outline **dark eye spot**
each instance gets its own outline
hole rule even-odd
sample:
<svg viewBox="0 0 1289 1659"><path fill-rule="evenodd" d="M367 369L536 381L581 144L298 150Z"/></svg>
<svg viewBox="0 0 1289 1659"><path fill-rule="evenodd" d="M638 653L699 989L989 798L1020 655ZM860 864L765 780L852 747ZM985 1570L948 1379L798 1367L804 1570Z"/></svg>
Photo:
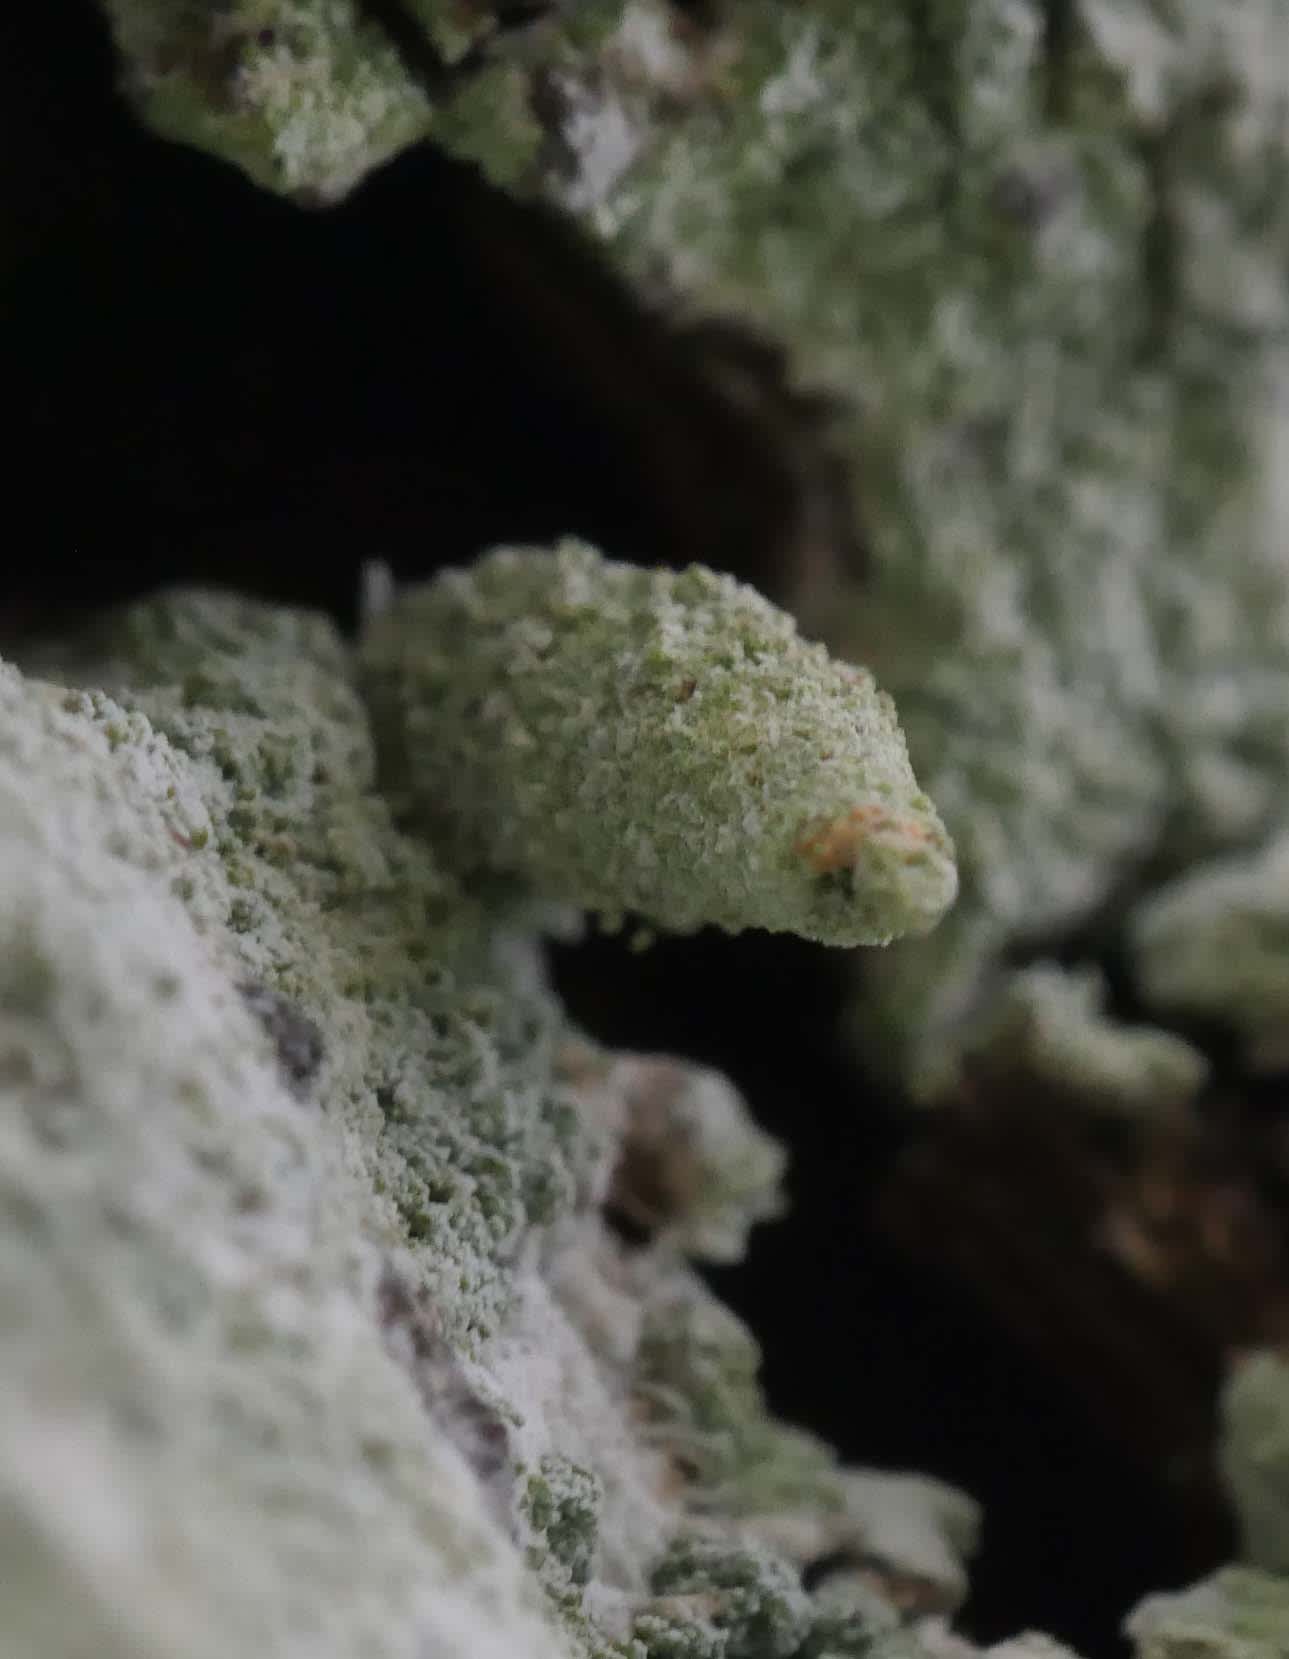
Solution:
<svg viewBox="0 0 1289 1659"><path fill-rule="evenodd" d="M275 44L277 37L276 29L270 27L266 27L259 30L256 35L256 43L262 48L268 48Z"/></svg>

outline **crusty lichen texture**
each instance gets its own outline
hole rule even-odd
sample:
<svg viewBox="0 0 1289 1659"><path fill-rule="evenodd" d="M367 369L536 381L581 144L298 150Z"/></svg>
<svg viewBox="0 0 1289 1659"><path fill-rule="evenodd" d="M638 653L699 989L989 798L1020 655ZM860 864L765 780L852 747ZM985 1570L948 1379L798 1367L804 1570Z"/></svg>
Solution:
<svg viewBox="0 0 1289 1659"><path fill-rule="evenodd" d="M394 1199L378 1197L375 1181L400 1161L374 1130L370 1064L379 1051L397 1068L426 1046L404 1043L416 1006L393 988L367 1002L346 983L366 974L362 953L341 948L355 888L377 889L391 844L360 808L362 725L334 644L319 624L200 605L136 615L138 635L176 633L195 672L203 662L220 679L151 693L156 725L130 701L26 680L0 665L0 1575L5 1584L3 1649L15 1659L226 1659L230 1652L556 1659L559 1651L512 1545L461 1450L426 1418L413 1370L390 1352L374 1309L386 1260L427 1285ZM297 989L329 1035L327 1117L285 1089L271 1045L235 988L248 971ZM313 718L272 720L247 708L273 682L317 701ZM367 897L373 951L396 963L377 898ZM257 675L245 655L272 644L300 650ZM443 1041L463 1058L470 1041L459 1017ZM273 839L283 841L280 880L264 879ZM305 845L293 833L310 810L321 815ZM422 863L406 898L435 884ZM307 928L327 888L329 921ZM383 1013L388 1046L371 1048Z"/></svg>
<svg viewBox="0 0 1289 1659"><path fill-rule="evenodd" d="M866 671L838 663L799 637L794 621L747 587L700 568L649 571L608 561L571 540L555 550L503 549L406 594L372 623L362 649L368 690L385 734L382 781L390 793L413 804L419 821L455 867L519 875L541 893L614 916L630 911L677 931L712 922L733 931L756 925L841 945L873 944L933 926L957 890L952 848L932 805L914 781L893 706Z"/></svg>
<svg viewBox="0 0 1289 1659"><path fill-rule="evenodd" d="M426 134L431 122L431 105L421 88L408 76L393 42L363 17L355 0L236 0L231 4L175 4L170 0L112 0L106 7L122 59L124 87L144 116L162 135L196 145L242 167L256 182L297 197L323 202L337 200L370 169Z"/></svg>
<svg viewBox="0 0 1289 1659"><path fill-rule="evenodd" d="M122 87L145 121L165 137L202 148L240 167L256 183L310 205L332 204L399 150L426 137L470 155L501 185L537 181L539 155L547 139L532 107L535 70L553 74L564 60L582 65L588 44L604 33L618 10L617 0L581 0L562 17L560 7L528 29L525 9L483 1L415 0L371 9L356 0L228 0L187 4L169 0L102 0L119 54Z"/></svg>
<svg viewBox="0 0 1289 1659"><path fill-rule="evenodd" d="M670 1056L609 1055L570 1025L545 983L537 928L551 915L545 895L492 881L472 893L428 841L401 830L376 782L376 746L352 654L324 619L221 594L162 595L0 673L0 1550L5 1659L226 1659L230 1653L304 1654L316 1659L854 1659L920 1652L919 1623L957 1608L976 1521L971 1502L931 1481L841 1469L829 1448L771 1419L756 1382L756 1344L691 1274L681 1252L732 1260L754 1221L777 1210L782 1157L725 1080ZM623 1245L604 1212L628 1213L644 1244ZM821 1555L839 1569L817 1593L801 1575ZM463 712L447 708L443 742L458 755Z"/></svg>
<svg viewBox="0 0 1289 1659"><path fill-rule="evenodd" d="M1097 950L1132 941L1133 989L1157 1023L1197 1016L1236 1026L1250 1063L1274 1065L1281 1012L1278 861L1172 886L1168 909L1133 918L1142 893L1265 842L1289 817L1289 565L1285 553L1284 249L1289 238L1289 146L1281 106L1289 27L1279 0L1157 6L1149 0L938 0L907 7L876 0L750 1L728 11L725 67L690 104L660 95L634 163L585 215L625 271L681 318L715 319L783 344L794 385L835 398L869 567L860 581L803 585L796 602L808 627L873 671L898 702L913 764L957 843L963 895L932 936L862 960L854 1029L866 1055L922 1098L950 1097L962 1080L956 1061L1022 961L1077 933ZM1158 1102L1164 1075L1140 1046L1141 1073L1124 1090ZM1180 1106L1204 1072L1194 1055L1168 1070ZM1239 887L1238 908L1219 924L1218 906ZM1232 960L1238 979L1204 965Z"/></svg>
<svg viewBox="0 0 1289 1659"><path fill-rule="evenodd" d="M869 554L862 583L818 581L833 549L807 546L796 609L837 654L867 665L898 702L913 764L957 844L962 897L943 928L860 965L853 1028L867 1059L927 1101L952 1096L976 1022L1001 1017L1015 960L1073 934L1126 953L1137 1000L1158 1025L1195 1018L1234 1027L1250 1068L1280 1066L1283 989L1277 836L1289 816L1289 574L1281 531L1289 438L1284 249L1289 242L1289 154L1280 101L1289 30L1280 0L1154 5L1151 0L1069 0L1056 21L1041 0L755 1L694 12L656 0L598 0L561 9L520 41L492 40L485 76L443 96L423 128L515 190L540 191L578 216L637 289L681 324L712 322L782 346L793 392L831 400L842 487L829 512L851 517ZM332 196L387 151L345 118L344 77L312 46L300 60L327 90L310 105L326 144L350 145L354 166L327 172ZM228 104L180 53L166 60L188 103L173 128L202 144ZM1124 1093L1159 1101L1163 1075L1144 1046ZM380 70L381 101L422 96L396 54ZM1204 1069L1197 1054L1170 1068L1173 1108L1185 1105ZM1203 968L1216 931L1239 972L1228 979ZM284 141L257 129L253 175ZM120 31L135 80L149 54ZM429 0L416 11L430 39L442 20ZM823 862L845 845L830 831L815 845Z"/></svg>
<svg viewBox="0 0 1289 1659"><path fill-rule="evenodd" d="M1134 931L1139 884L1169 884L1169 917L1141 925L1193 961L1213 931L1207 860L1253 857L1286 820L1289 578L1280 532L1287 443L1283 252L1289 237L1289 151L1279 102L1289 31L1279 0L1156 5L1150 0L1071 0L1056 23L1040 0L939 0L909 8L878 0L750 0L702 19L660 0L601 0L560 9L520 41L502 39L492 6L472 11L472 43L487 42L485 75L428 106L405 61L342 0L243 3L217 15L236 43L214 52L186 9L111 0L131 84L174 89L176 116L143 101L162 129L225 151L228 115L277 87L274 119L256 126L242 161L256 178L333 197L411 134L395 122L385 143L368 113L425 105L416 123L515 189L540 190L583 219L627 277L680 321L714 319L783 344L793 386L836 401L838 447L852 458L853 515L871 557L861 589L807 583L797 600L808 627L873 671L899 702L914 764L958 844L963 897L945 928L864 965L854 1024L869 1057L926 1099L953 1092L958 1048L1006 985L1013 957L1070 930ZM1155 973L1148 942L1136 991L1162 1023L1184 1012L1236 1025L1252 1066L1278 1065L1274 861L1248 870L1234 950L1255 983L1234 1012L1229 984ZM459 54L446 7L423 0L414 14L445 62ZM380 58L354 112L347 62ZM187 44L158 53L158 17ZM267 16L291 10L308 21L293 33ZM324 158L287 179L285 157ZM1172 1070L1182 1104L1195 1064Z"/></svg>
<svg viewBox="0 0 1289 1659"><path fill-rule="evenodd" d="M1259 1568L1289 1576L1289 1353L1260 1350L1241 1356L1228 1380L1222 1397L1221 1467L1241 1525L1245 1559Z"/></svg>
<svg viewBox="0 0 1289 1659"><path fill-rule="evenodd" d="M1231 1567L1182 1592L1150 1596L1127 1622L1127 1631L1135 1643L1139 1659L1284 1659L1289 1628L1289 1581L1249 1568Z"/></svg>

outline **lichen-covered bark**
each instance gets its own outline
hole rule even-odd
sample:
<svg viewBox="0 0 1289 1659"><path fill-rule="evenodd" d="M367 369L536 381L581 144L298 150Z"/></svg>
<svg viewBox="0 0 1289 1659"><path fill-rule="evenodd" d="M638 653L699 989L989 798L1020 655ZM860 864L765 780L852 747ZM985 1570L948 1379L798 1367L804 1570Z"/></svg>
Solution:
<svg viewBox="0 0 1289 1659"><path fill-rule="evenodd" d="M164 136L200 147L239 166L258 183L313 206L334 202L399 149L427 137L468 154L502 185L534 184L546 138L532 95L539 80L565 63L584 65L618 11L617 0L582 0L541 22L547 8L451 0L222 0L216 5L169 0L103 0L122 60L122 87L144 119Z"/></svg>
<svg viewBox="0 0 1289 1659"><path fill-rule="evenodd" d="M631 274L684 315L719 315L788 343L799 380L850 408L855 512L864 528L870 571L859 588L806 586L797 598L805 619L893 689L907 727L912 758L959 844L964 891L947 926L866 966L856 1025L867 1048L923 1093L954 1087L953 1051L996 992L1003 958L1121 910L1142 885L1196 866L1216 850L1256 844L1285 817L1289 576L1281 546L1286 131L1279 88L1289 56L1284 10L1263 0L1230 7L1085 4L1055 10L1018 0L785 8L766 0L730 18L731 63L685 116L657 120L652 142L588 215ZM1210 930L1203 888L1178 890L1168 944L1200 958ZM1263 882L1261 900L1241 906L1236 954L1258 956L1274 931L1275 883ZM1254 1057L1279 1016L1274 990L1235 1015ZM1187 1011L1229 1020L1232 991L1214 979L1185 993ZM1201 1070L1175 1069L1179 1100ZM1151 1001L1157 973L1137 982Z"/></svg>
<svg viewBox="0 0 1289 1659"><path fill-rule="evenodd" d="M1131 5L1074 8L1072 32L1057 56L1041 7L1008 3L739 8L740 55L710 103L669 127L597 210L595 222L640 280L663 281L683 310L729 315L791 343L800 377L835 392L854 410L855 508L865 524L871 574L852 599L836 588L799 596L805 616L892 687L907 724L911 751L960 846L964 894L945 929L870 966L859 1024L871 1053L896 1051L898 1071L935 1090L953 1082L945 1047L989 994L1003 953L1087 923L1135 882L1143 864L1168 871L1265 832L1283 812L1289 671L1283 644L1288 583L1269 490L1281 421L1276 342L1283 317L1284 151L1281 112L1264 64L1287 61L1283 14L1272 5L1180 10L1170 23Z"/></svg>
<svg viewBox="0 0 1289 1659"><path fill-rule="evenodd" d="M863 584L838 586L827 546L805 551L797 606L806 624L892 689L906 722L913 762L960 848L963 894L947 926L866 966L854 1024L870 1056L927 1097L955 1087L957 1047L1005 984L1005 960L1108 918L1112 935L1145 887L1187 875L1215 853L1251 851L1285 819L1289 583L1277 529L1283 516L1286 137L1281 89L1289 64L1289 23L1277 0L1158 7L1143 0L935 0L900 8L878 0L759 1L697 14L654 0L562 7L519 36L498 33L480 9L481 75L432 94L439 140L484 162L512 188L543 192L578 216L641 292L696 335L716 383L747 396L733 339L779 341L803 405L831 399L830 445L847 463L840 491L869 556ZM1275 964L1259 965L1258 1005L1237 1017L1250 1059L1266 1058L1284 997ZM1182 883L1170 912L1169 942L1193 956L1209 935L1204 884ZM329 92L312 106L329 135L346 131L343 78L302 37L291 50ZM1264 881L1235 949L1260 959L1276 903ZM1229 989L1186 986L1187 1012L1229 1020ZM407 48L381 71L386 99L421 86ZM387 151L375 141L326 186L329 195ZM235 104L258 84L249 58L222 85ZM800 531L837 541L838 501ZM209 115L219 102L183 66L173 72ZM287 142L285 126L259 138L261 159ZM1159 976L1145 963L1136 989L1152 1002ZM434 8L416 13L431 44L440 22ZM1165 986L1158 1017L1174 1017L1179 1001ZM121 28L134 81L143 57ZM1182 1099L1197 1065L1174 1070Z"/></svg>
<svg viewBox="0 0 1289 1659"><path fill-rule="evenodd" d="M415 1274L417 1246L372 1183L400 1157L358 1126L374 1105L357 1087L381 1003L358 1004L345 982L365 973L364 956L332 956L358 869L362 728L325 629L285 617L265 631L285 648L278 681L326 698L313 724L275 725L190 683L191 704L173 687L174 729L207 751L193 759L129 703L0 674L0 1554L5 1585L4 1648L17 1659L220 1657L238 1651L553 1659L559 1651L504 1527L450 1431L431 1432L410 1368L387 1348L374 1298L387 1256ZM235 988L248 969L294 987L327 1033L329 1118L282 1088L275 1050ZM305 889L286 874L259 887L269 840L332 894L332 924L309 939L310 962L292 965ZM264 767L286 827L238 832L231 824L260 797L248 780ZM322 814L310 848L292 840L296 812ZM422 858L407 897L442 889ZM238 618L206 615L212 635L236 636ZM373 865L393 849L377 830L366 851ZM445 1040L463 1056L470 1041L460 1020ZM372 950L389 951L374 903Z"/></svg>
<svg viewBox="0 0 1289 1659"><path fill-rule="evenodd" d="M1221 1465L1241 1526L1245 1558L1270 1573L1289 1575L1289 1358L1268 1349L1244 1354L1229 1377L1222 1401Z"/></svg>
<svg viewBox="0 0 1289 1659"><path fill-rule="evenodd" d="M892 706L864 671L846 667L798 636L794 622L745 586L697 568L678 574L613 564L583 545L569 542L557 550L494 551L467 571L444 573L373 621L363 650L369 693L388 738L383 784L397 797L407 797L456 868L519 874L544 894L612 915L632 910L673 929L758 926L843 944L873 944L933 927L957 891L952 849L931 803L916 787Z"/></svg>
<svg viewBox="0 0 1289 1659"><path fill-rule="evenodd" d="M1229 1568L1182 1592L1149 1597L1128 1621L1128 1631L1135 1642L1140 1659L1277 1659L1285 1650L1285 1632L1289 1627L1289 1583L1252 1569Z"/></svg>
<svg viewBox="0 0 1289 1659"><path fill-rule="evenodd" d="M782 1158L723 1079L662 1056L609 1056L571 1027L544 982L538 929L560 913L512 889L470 893L421 841L400 831L374 782L376 749L350 653L322 618L219 595L158 597L0 677L0 1541L5 1653L16 1659L281 1653L453 1658L812 1659L866 1655L881 1632L958 1604L974 1508L936 1484L842 1470L829 1448L772 1420L756 1383L757 1347L686 1268L679 1250L730 1260L754 1220L777 1209ZM869 1582L807 1592L801 1569L819 1555L863 1565ZM648 1243L628 1251L605 1221L626 1214Z"/></svg>
<svg viewBox="0 0 1289 1659"><path fill-rule="evenodd" d="M951 1094L969 1066L1021 1058L1034 1078L1076 1079L1114 1109L1175 1109L1202 1083L1203 1062L1180 1038L1103 1023L1094 980L1013 962L1078 937L1125 947L1130 988L1149 1018L1201 1017L1235 1026L1246 1066L1283 1065L1282 832L1289 772L1289 577L1284 552L1287 15L1279 0L919 0L749 0L712 15L651 0L566 5L523 37L502 38L499 7L479 6L459 39L433 3L400 10L413 35L341 0L199 8L107 0L137 106L163 131L237 160L255 179L310 202L333 200L402 143L425 134L576 215L642 295L702 344L715 385L754 398L761 341L783 348L786 409L829 409L835 498L803 522L799 616L896 694L915 767L958 844L963 893L948 923L865 964L853 1023L868 1058L927 1099ZM481 1475L581 1643L631 1639L651 1659L756 1659L878 1653L906 1640L861 1602L807 1608L791 1565L798 1540L837 1537L866 1560L875 1528L850 1516L826 1451L764 1419L748 1345L682 1276L636 1284L586 1250L581 1192L614 1189L682 1240L685 1183L640 1146L610 1174L575 1133L579 1067L561 1082L557 1020L532 966L525 921L476 912L459 932L461 892L400 839L374 856L326 811L310 848L304 952L281 921L289 883L261 902L259 863L292 828L272 817L280 772L266 731L247 773L237 712L220 706L194 751L229 817L228 870L188 896L215 939L231 924L238 976L253 967L320 1017L333 1000L347 1053L371 997L390 1081L334 1098L346 1158L373 1184L379 1217L443 1305L444 1339L407 1298L385 1297L430 1400L472 1402L449 1341L474 1340L489 1400L525 1398L524 1424L465 1409L474 1453L513 1433L525 1474L521 1494ZM1131 1622L1143 1659L1273 1659L1289 1619L1284 1577L1235 1567L1190 1591L1151 1599ZM1277 1436L1245 1433L1281 1411L1234 1384L1228 1469L1262 1565L1279 1512ZM664 1467L660 1490L638 1474L602 1404L628 1378ZM411 968L423 923L450 965L441 1005L421 1010ZM400 963L387 994L358 928L333 947L327 930L351 901ZM144 708L172 730L173 706L88 702L129 758ZM839 522L869 556L863 582L840 579L830 545ZM586 887L584 869L555 887L599 905L640 899L640 889ZM521 1249L538 1225L571 1242L532 1273ZM721 1532L698 1542L676 1536L676 1506ZM503 816L517 800L505 777L493 798Z"/></svg>

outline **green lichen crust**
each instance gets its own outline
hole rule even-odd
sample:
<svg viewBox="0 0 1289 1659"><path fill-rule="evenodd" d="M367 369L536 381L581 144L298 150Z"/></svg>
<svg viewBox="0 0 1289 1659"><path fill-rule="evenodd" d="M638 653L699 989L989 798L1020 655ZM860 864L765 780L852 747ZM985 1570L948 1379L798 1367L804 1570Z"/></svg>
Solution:
<svg viewBox="0 0 1289 1659"><path fill-rule="evenodd" d="M607 1055L569 1025L544 983L537 932L550 915L498 887L472 896L396 823L374 783L374 746L351 655L322 618L213 594L174 594L130 608L73 645L31 654L28 677L0 664L0 1569L13 1659L222 1659L231 1651L459 1659L852 1659L899 1638L898 1659L922 1659L911 1615L956 1601L966 1540L943 1489L840 1468L828 1448L770 1419L756 1382L756 1348L682 1264L681 1246L729 1259L756 1217L776 1210L780 1158L724 1081L675 1059ZM890 1574L891 1598L836 1574L827 1594L806 1592L801 1569L820 1553ZM647 1195L652 1241L628 1251L601 1212Z"/></svg>
<svg viewBox="0 0 1289 1659"><path fill-rule="evenodd" d="M872 944L931 928L955 894L956 878L950 843L929 800L916 787L892 705L865 671L844 666L798 636L794 622L745 586L697 567L678 573L616 565L571 540L555 550L501 550L406 594L371 624L363 648L368 693L385 734L383 784L412 804L435 845L455 868L515 874L546 895L615 916L630 910L671 929L764 927L837 944Z"/></svg>
<svg viewBox="0 0 1289 1659"><path fill-rule="evenodd" d="M1244 1558L1258 1568L1289 1575L1289 1357L1266 1350L1245 1356L1235 1368L1224 1389L1221 1403L1222 1429L1220 1452L1221 1469L1241 1522Z"/></svg>
<svg viewBox="0 0 1289 1659"><path fill-rule="evenodd" d="M636 1359L635 1391L648 1436L684 1469L684 1507L693 1517L737 1519L741 1533L799 1564L830 1558L838 1568L821 1603L837 1612L863 1610L866 1591L843 1571L849 1562L885 1587L891 1601L920 1616L955 1612L966 1594L965 1562L976 1549L980 1519L978 1507L957 1490L924 1476L843 1469L830 1448L813 1436L771 1418L758 1383L759 1349L744 1325L690 1277L661 1281L645 1307Z"/></svg>
<svg viewBox="0 0 1289 1659"><path fill-rule="evenodd" d="M973 1023L960 1048L947 1050L943 1060L947 1075L935 1081L932 1093L950 1093L968 1074L975 1086L1036 1086L1078 1108L1139 1119L1168 1120L1191 1102L1208 1078L1209 1064L1191 1044L1170 1033L1149 1027L1127 1026L1105 1012L1106 987L1102 976L1093 968L1068 970L1053 963L1040 963L1011 975L986 1013Z"/></svg>
<svg viewBox="0 0 1289 1659"><path fill-rule="evenodd" d="M963 897L945 927L864 967L855 1026L871 1057L932 1097L955 1075L953 1052L1029 946L1105 916L1113 933L1143 872L1173 882L1216 854L1246 853L1285 821L1289 575L1275 526L1283 519L1286 146L1270 65L1280 60L1286 24L1276 0L1220 7L1079 0L1051 24L1040 0L748 0L702 29L659 0L569 7L434 108L388 57L388 43L376 45L345 6L295 6L338 40L346 62L386 53L364 107L418 111L408 130L429 131L515 189L543 189L600 236L619 269L679 318L728 320L784 343L793 385L837 399L837 448L853 457L853 505L871 567L860 591L805 589L798 605L810 629L872 670L897 699L918 772L956 840ZM276 186L332 196L401 139L397 119L387 145L347 112L345 77L324 66L340 46L301 49L327 90L304 125L256 116L243 164ZM196 14L114 1L135 78L171 86L184 107L169 127L194 141L229 148L216 131L268 49L239 27L246 71L209 76L210 46L163 57L139 18ZM419 15L446 61L448 25L431 4ZM282 155L323 155L287 180ZM1251 922L1250 955L1262 959L1268 930ZM1204 917L1178 924L1198 949ZM1259 987L1276 977L1273 961L1255 963Z"/></svg>
<svg viewBox="0 0 1289 1659"><path fill-rule="evenodd" d="M1289 836L1282 832L1256 851L1213 860L1166 883L1136 909L1128 935L1137 981L1150 1005L1172 1015L1216 1022L1237 1038L1245 1065L1252 1071L1277 1071L1289 1064Z"/></svg>
<svg viewBox="0 0 1289 1659"><path fill-rule="evenodd" d="M311 204L335 203L370 172L409 145L427 137L474 160L500 185L535 185L545 134L533 111L535 76L587 61L587 45L603 34L618 9L617 0L586 0L511 40L503 6L454 0L415 0L395 10L410 38L396 38L357 0L102 0L120 57L122 85L144 121L165 138L193 145L234 164L266 188Z"/></svg>
<svg viewBox="0 0 1289 1659"><path fill-rule="evenodd" d="M987 1659L1077 1659L1072 1650L1042 1634L1027 1633L1021 1636L993 1645L986 1651Z"/></svg>
<svg viewBox="0 0 1289 1659"><path fill-rule="evenodd" d="M603 1124L617 1155L607 1191L607 1203L622 1218L672 1244L690 1258L727 1263L742 1259L751 1226L782 1213L781 1181L786 1161L782 1146L754 1125L737 1091L722 1074L668 1057L632 1054L609 1055L590 1049L570 1061L579 1076L579 1096L592 1118Z"/></svg>
<svg viewBox="0 0 1289 1659"><path fill-rule="evenodd" d="M887 1061L916 1092L934 1095L954 1073L945 1060L1007 982L1006 962L1075 928L1117 932L1136 884L1169 879L1223 850L1255 845L1289 815L1289 572L1283 550L1286 143L1272 63L1283 61L1286 23L1277 0L1231 6L1088 0L1062 7L1059 27L1039 0L940 0L910 8L875 0L751 1L729 10L722 58L688 103L661 82L633 162L583 213L627 274L683 319L724 319L786 346L793 386L838 400L838 446L852 457L853 510L870 556L862 585L803 586L797 603L806 627L872 670L897 701L914 766L957 843L963 897L932 936L864 962L856 1026L871 1061Z"/></svg>
<svg viewBox="0 0 1289 1659"><path fill-rule="evenodd" d="M374 1309L383 1260L398 1244L345 1129L365 1045L341 993L326 1007L335 1121L285 1088L271 1042L234 987L249 964L226 924L232 905L274 906L233 880L221 850L234 784L220 786L127 704L24 680L0 664L0 1577L4 1582L4 1651L15 1659L225 1659L232 1653L558 1659L560 1652L514 1546L452 1434L427 1416L413 1371L390 1349ZM272 957L293 932L286 905L283 929L269 923L248 956ZM329 980L325 932L316 933L315 984ZM340 761L342 745L313 745L310 766ZM337 688L329 699L337 713L355 705ZM297 629L325 648L324 629Z"/></svg>
<svg viewBox="0 0 1289 1659"><path fill-rule="evenodd" d="M1126 1630L1135 1643L1136 1659L1282 1659L1289 1647L1289 1580L1245 1568L1230 1567L1182 1592L1148 1597L1127 1621Z"/></svg>
<svg viewBox="0 0 1289 1659"><path fill-rule="evenodd" d="M238 0L217 4L184 4L169 0L105 0L122 63L124 87L146 121L163 136L199 147L244 169L259 185L321 202L337 200L368 171L429 131L432 113L428 98L408 75L393 43L362 16L355 0Z"/></svg>
<svg viewBox="0 0 1289 1659"><path fill-rule="evenodd" d="M173 887L204 928L232 941L239 980L264 984L297 1004L344 1060L328 1088L361 1157L390 1235L406 1242L449 1330L464 1341L494 1328L509 1294L510 1263L530 1228L566 1210L593 1153L556 1074L556 1053L565 1036L562 1016L540 981L533 942L518 919L468 898L425 848L398 834L386 803L373 791L374 747L348 654L324 619L213 595L152 600L103 625L68 670L100 689L78 694L80 716L105 734L122 766L185 768L175 816Z"/></svg>

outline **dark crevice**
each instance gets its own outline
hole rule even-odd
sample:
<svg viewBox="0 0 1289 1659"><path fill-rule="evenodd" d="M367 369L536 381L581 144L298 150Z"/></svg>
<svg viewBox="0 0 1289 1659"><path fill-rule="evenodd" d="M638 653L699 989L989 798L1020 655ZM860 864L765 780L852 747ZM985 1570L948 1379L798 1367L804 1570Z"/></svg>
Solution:
<svg viewBox="0 0 1289 1659"><path fill-rule="evenodd" d="M854 1562L851 1552L839 1550L817 1558L807 1563L802 1572L803 1586L810 1592L816 1591L832 1577L853 1567Z"/></svg>
<svg viewBox="0 0 1289 1659"><path fill-rule="evenodd" d="M735 402L723 365L648 313L574 225L492 190L473 169L422 146L410 150L332 210L307 213L252 187L233 168L145 136L109 86L114 73L101 19L85 5L86 93L64 36L29 8L0 22L0 90L28 121L22 137L35 183L0 205L7 248L22 254L4 275L7 398L21 416L6 468L11 518L41 526L41 559L8 561L0 627L48 625L168 581L214 582L321 606L352 624L362 559L380 558L411 580L502 541L541 542L576 532L619 557L725 568L774 595L790 585L781 557L807 507L800 445L785 455L775 394Z"/></svg>
<svg viewBox="0 0 1289 1659"><path fill-rule="evenodd" d="M729 15L731 0L668 0L671 8L679 18L700 32L708 33L718 28Z"/></svg>
<svg viewBox="0 0 1289 1659"><path fill-rule="evenodd" d="M1059 124L1068 120L1073 102L1073 72L1078 24L1076 0L1042 0L1042 51L1041 66L1044 116L1050 123Z"/></svg>
<svg viewBox="0 0 1289 1659"><path fill-rule="evenodd" d="M942 139L945 160L937 187L941 211L951 212L957 203L961 173L962 133L959 107L960 91L960 29L955 18L945 16L950 9L933 0L906 0L906 13L911 45L912 96L922 104Z"/></svg>
<svg viewBox="0 0 1289 1659"><path fill-rule="evenodd" d="M1145 311L1139 349L1140 358L1148 363L1162 360L1166 356L1173 336L1178 306L1179 239L1171 165L1172 127L1138 134L1137 153L1144 175L1150 208L1141 241L1141 281Z"/></svg>

